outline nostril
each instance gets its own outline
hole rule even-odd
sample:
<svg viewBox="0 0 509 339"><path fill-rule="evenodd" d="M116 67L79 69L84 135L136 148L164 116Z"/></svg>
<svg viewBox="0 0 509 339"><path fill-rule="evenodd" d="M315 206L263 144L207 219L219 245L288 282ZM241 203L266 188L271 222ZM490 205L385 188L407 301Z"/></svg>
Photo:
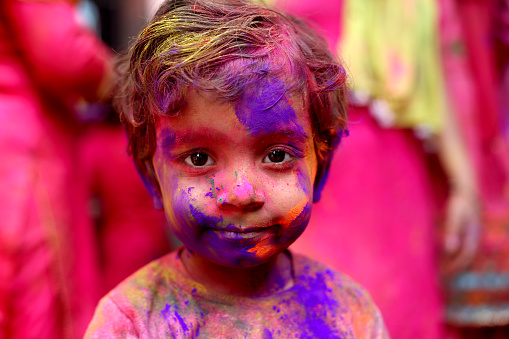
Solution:
<svg viewBox="0 0 509 339"><path fill-rule="evenodd" d="M264 201L260 200L261 201L255 201L246 205L244 209L248 211L254 211L259 209L264 205Z"/></svg>
<svg viewBox="0 0 509 339"><path fill-rule="evenodd" d="M263 195L259 193L252 189L251 190L247 189L241 185L237 185L230 189L224 189L219 192L216 198L217 205L223 209L235 209L248 210L250 211L258 209L264 205L265 199Z"/></svg>

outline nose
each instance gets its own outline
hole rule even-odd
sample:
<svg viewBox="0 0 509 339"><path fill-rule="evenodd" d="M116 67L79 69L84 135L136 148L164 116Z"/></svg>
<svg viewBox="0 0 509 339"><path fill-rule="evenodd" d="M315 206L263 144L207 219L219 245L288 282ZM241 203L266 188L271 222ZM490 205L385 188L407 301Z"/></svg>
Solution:
<svg viewBox="0 0 509 339"><path fill-rule="evenodd" d="M246 211L253 211L262 207L265 202L265 198L262 192L254 188L252 182L244 176L234 179L233 184L227 185L222 184L223 188L217 193L217 203L220 208L226 210L234 210L236 209Z"/></svg>

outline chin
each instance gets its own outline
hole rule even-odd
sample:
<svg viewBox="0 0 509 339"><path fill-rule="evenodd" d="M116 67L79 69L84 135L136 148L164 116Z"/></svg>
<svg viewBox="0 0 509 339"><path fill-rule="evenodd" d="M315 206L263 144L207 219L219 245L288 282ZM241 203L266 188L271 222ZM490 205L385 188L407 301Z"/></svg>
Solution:
<svg viewBox="0 0 509 339"><path fill-rule="evenodd" d="M237 248L228 246L228 248L224 248L213 249L202 254L204 257L219 265L231 268L246 268L255 267L267 263L274 259L290 245L279 247L254 246Z"/></svg>

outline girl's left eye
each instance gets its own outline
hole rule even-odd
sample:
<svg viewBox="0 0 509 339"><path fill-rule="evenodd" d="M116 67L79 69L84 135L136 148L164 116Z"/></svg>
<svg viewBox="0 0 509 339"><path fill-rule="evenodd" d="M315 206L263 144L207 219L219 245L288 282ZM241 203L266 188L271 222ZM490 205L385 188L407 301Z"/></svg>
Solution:
<svg viewBox="0 0 509 339"><path fill-rule="evenodd" d="M194 167L201 167L205 166L214 165L215 161L209 156L204 152L195 152L185 158L184 161L189 165L190 165Z"/></svg>
<svg viewBox="0 0 509 339"><path fill-rule="evenodd" d="M267 154L263 160L264 163L281 163L290 161L292 158L292 156L286 152L282 150L272 150Z"/></svg>

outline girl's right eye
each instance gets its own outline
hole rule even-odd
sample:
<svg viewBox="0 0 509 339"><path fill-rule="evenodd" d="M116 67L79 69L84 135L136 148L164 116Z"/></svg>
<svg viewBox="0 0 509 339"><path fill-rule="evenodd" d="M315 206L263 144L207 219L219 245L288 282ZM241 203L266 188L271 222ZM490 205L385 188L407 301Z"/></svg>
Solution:
<svg viewBox="0 0 509 339"><path fill-rule="evenodd" d="M215 163L213 159L204 152L196 152L191 154L184 159L185 163L194 167L201 167L205 166L214 165Z"/></svg>

